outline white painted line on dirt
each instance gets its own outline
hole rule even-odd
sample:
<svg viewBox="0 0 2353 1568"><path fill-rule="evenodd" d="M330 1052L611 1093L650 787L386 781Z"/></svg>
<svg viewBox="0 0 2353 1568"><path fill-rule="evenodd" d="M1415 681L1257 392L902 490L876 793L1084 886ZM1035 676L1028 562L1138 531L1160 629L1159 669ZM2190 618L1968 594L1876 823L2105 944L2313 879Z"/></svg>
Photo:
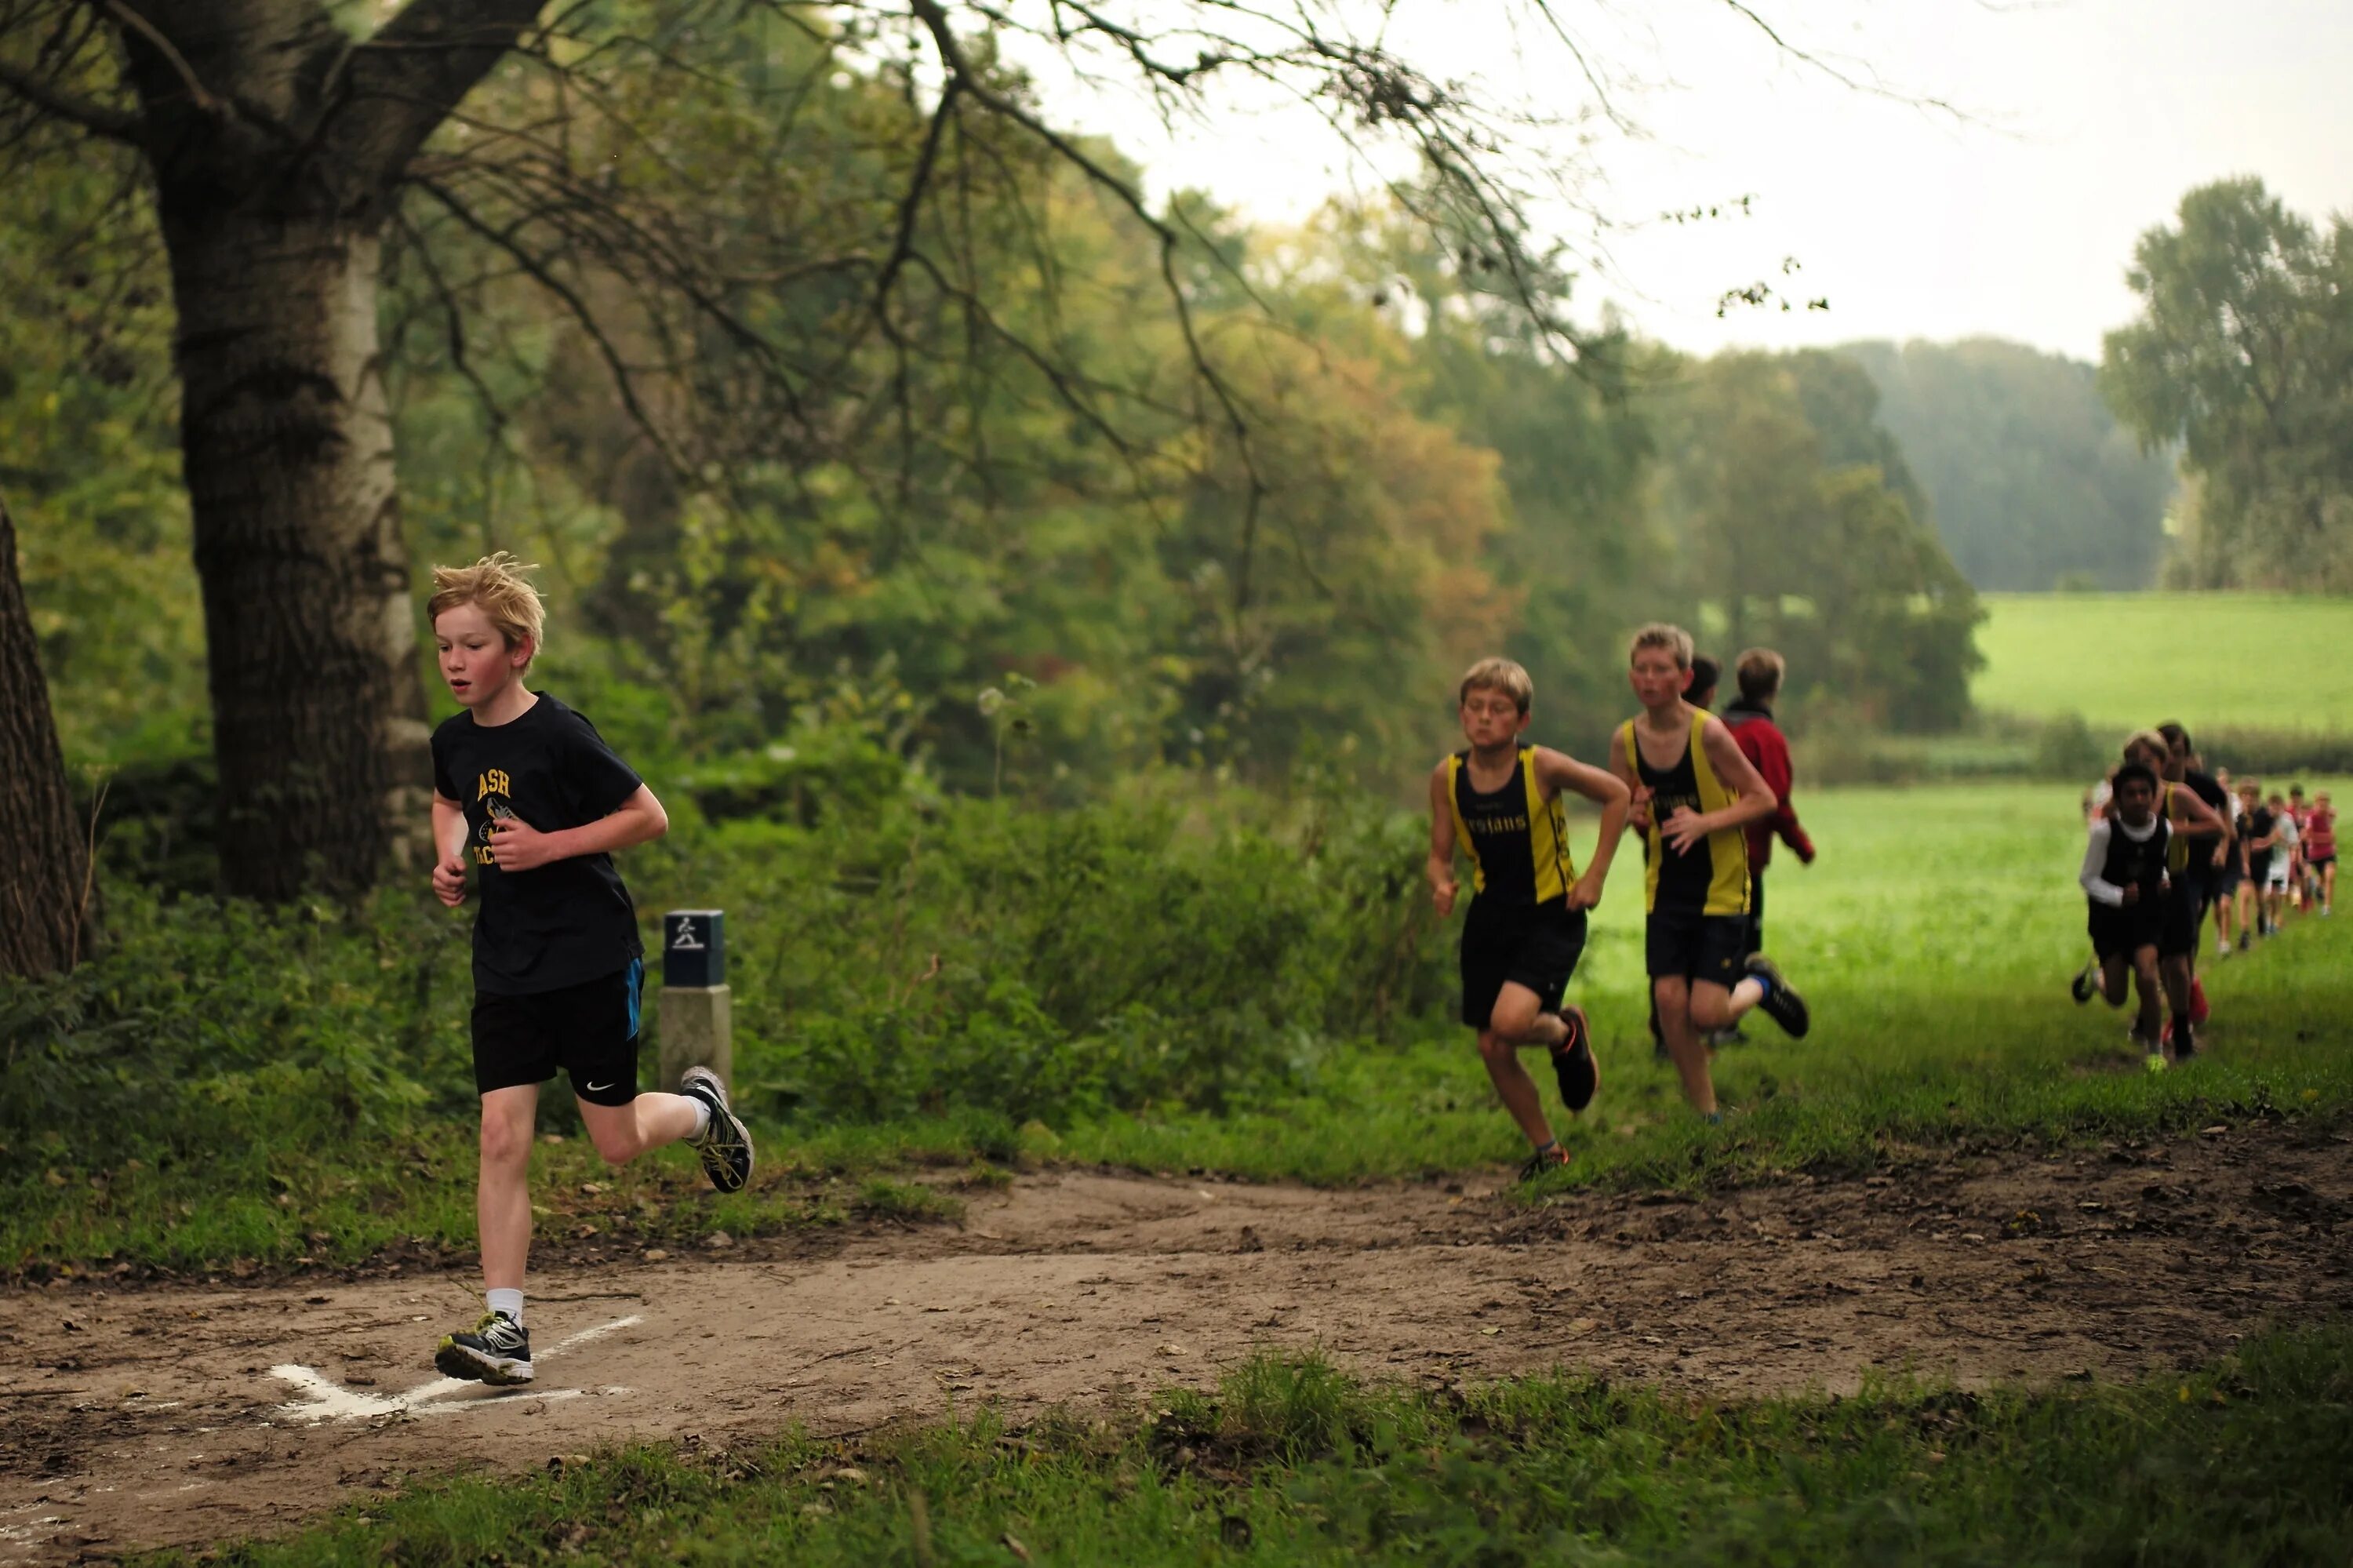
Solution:
<svg viewBox="0 0 2353 1568"><path fill-rule="evenodd" d="M480 1409L535 1400L544 1403L581 1396L580 1389L517 1391L499 1397L452 1404L436 1404L459 1392L484 1386L470 1381L442 1377L399 1394L380 1395L349 1388L302 1364L286 1363L271 1367L271 1375L292 1385L299 1398L277 1408L280 1416L311 1424L328 1420L345 1421L406 1414L419 1415ZM536 1353L533 1365L641 1322L642 1315L634 1314L575 1332Z"/></svg>

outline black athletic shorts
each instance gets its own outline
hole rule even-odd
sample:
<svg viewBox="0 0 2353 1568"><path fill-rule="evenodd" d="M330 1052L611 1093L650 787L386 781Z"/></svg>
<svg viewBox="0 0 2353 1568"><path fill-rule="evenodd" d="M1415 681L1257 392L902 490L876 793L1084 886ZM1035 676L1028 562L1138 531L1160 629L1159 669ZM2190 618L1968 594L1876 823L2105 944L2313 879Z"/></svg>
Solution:
<svg viewBox="0 0 2353 1568"><path fill-rule="evenodd" d="M1745 976L1750 930L1749 917L1745 915L1709 915L1690 911L1654 911L1648 916L1646 930L1646 971L1651 979L1680 978L1719 984L1729 991Z"/></svg>
<svg viewBox="0 0 2353 1568"><path fill-rule="evenodd" d="M2325 856L2308 856L2305 863L2307 869L2314 874L2317 874L2337 863L2337 856L2332 853Z"/></svg>
<svg viewBox="0 0 2353 1568"><path fill-rule="evenodd" d="M2232 896L2244 881L2244 873L2235 858L2227 859L2223 865L2214 870L2209 887L2210 903L2219 903Z"/></svg>
<svg viewBox="0 0 2353 1568"><path fill-rule="evenodd" d="M1461 1017L1464 1025L1480 1031L1488 1028L1494 1004L1505 982L1519 983L1536 994L1542 1011L1557 1011L1587 939L1588 916L1584 910L1570 911L1562 899L1534 906L1508 905L1475 895L1466 916L1461 948Z"/></svg>
<svg viewBox="0 0 2353 1568"><path fill-rule="evenodd" d="M2168 920L2168 906L2172 903L2169 897L2126 907L2089 901L2088 931L2095 954L2103 960L2120 955L2129 959L2140 947L2158 947L2162 957L2165 950L2164 929Z"/></svg>
<svg viewBox="0 0 2353 1568"><path fill-rule="evenodd" d="M625 969L590 981L549 991L522 995L477 993L470 1020L478 1092L549 1081L563 1067L580 1100L617 1107L636 1098L643 962L635 959Z"/></svg>

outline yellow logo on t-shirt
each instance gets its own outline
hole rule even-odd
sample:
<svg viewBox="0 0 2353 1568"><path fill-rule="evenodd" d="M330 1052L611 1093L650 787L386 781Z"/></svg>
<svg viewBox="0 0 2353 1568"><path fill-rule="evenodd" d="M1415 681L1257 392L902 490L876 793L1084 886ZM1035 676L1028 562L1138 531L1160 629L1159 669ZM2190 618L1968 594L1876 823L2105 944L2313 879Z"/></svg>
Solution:
<svg viewBox="0 0 2353 1568"><path fill-rule="evenodd" d="M509 776L501 769L491 768L478 777L478 801L487 800L486 816L476 834L478 841L473 849L473 859L480 865L495 865L496 862L492 848L498 818L512 819L515 815L511 805L512 787Z"/></svg>

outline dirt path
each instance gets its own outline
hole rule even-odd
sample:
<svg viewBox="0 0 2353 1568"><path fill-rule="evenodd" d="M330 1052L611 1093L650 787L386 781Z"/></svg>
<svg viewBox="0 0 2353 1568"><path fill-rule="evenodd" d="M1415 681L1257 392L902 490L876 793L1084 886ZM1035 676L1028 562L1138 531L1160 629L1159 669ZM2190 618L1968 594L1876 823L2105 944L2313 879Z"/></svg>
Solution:
<svg viewBox="0 0 2353 1568"><path fill-rule="evenodd" d="M1080 1171L1035 1177L975 1201L962 1226L851 1234L813 1254L738 1247L684 1259L555 1268L533 1278L538 1384L512 1393L436 1382L427 1357L437 1336L477 1309L469 1279L437 1273L306 1286L25 1290L0 1300L0 1563L61 1560L271 1531L407 1476L475 1465L527 1467L611 1440L695 1435L714 1445L750 1440L794 1421L831 1433L997 1400L1019 1421L1057 1402L1116 1403L1171 1382L1203 1383L1253 1349L1317 1347L1362 1372L1449 1382L1567 1365L1737 1393L1852 1388L1874 1368L1959 1381L2116 1376L2210 1358L2268 1318L2343 1311L2353 1298L2353 1148L2257 1126L2146 1148L1956 1160L1888 1179L1754 1189L1707 1198L1574 1197L1535 1211L1505 1203L1485 1180L1332 1192Z"/></svg>

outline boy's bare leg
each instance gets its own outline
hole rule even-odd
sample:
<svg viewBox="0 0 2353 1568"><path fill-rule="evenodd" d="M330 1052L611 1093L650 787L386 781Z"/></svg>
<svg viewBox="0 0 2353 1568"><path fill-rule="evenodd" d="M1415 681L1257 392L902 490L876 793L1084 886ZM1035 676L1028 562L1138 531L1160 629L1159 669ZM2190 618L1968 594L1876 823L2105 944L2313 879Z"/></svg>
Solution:
<svg viewBox="0 0 2353 1568"><path fill-rule="evenodd" d="M624 1106L609 1107L575 1099L586 1128L599 1155L610 1164L620 1165L645 1152L695 1136L701 1118L699 1102L682 1095L645 1092Z"/></svg>
<svg viewBox="0 0 2353 1568"><path fill-rule="evenodd" d="M1540 1014L1538 995L1515 982L1505 982L1491 1012L1490 1027L1478 1034L1478 1047L1483 1063L1501 1100L1534 1147L1540 1150L1556 1140L1542 1107L1538 1087L1520 1062L1517 1053L1525 1045L1554 1046L1566 1035L1567 1027L1556 1014Z"/></svg>
<svg viewBox="0 0 2353 1568"><path fill-rule="evenodd" d="M528 1168L533 1141L538 1085L521 1085L490 1091L482 1096L478 1195L478 1224L485 1285L489 1289L519 1289L522 1287L532 1236L533 1222L528 1192Z"/></svg>
<svg viewBox="0 0 2353 1568"><path fill-rule="evenodd" d="M2133 954L2139 1004L2135 1028L2137 1036L2148 1049L2157 1050L2160 1039L2162 983L2154 948L2141 948Z"/></svg>
<svg viewBox="0 0 2353 1568"><path fill-rule="evenodd" d="M1719 998L1725 996L1725 989L1706 981L1695 986L1683 977L1665 976L1654 980L1653 990L1670 1057L1675 1064L1688 1104L1704 1117L1715 1117L1717 1108L1707 1051L1694 1016L1695 992L1712 989Z"/></svg>
<svg viewBox="0 0 2353 1568"><path fill-rule="evenodd" d="M1690 1011L1693 1022L1704 1033L1728 1028L1760 1001L1765 993L1764 982L1752 976L1741 980L1728 990L1711 981L1699 981L1690 984Z"/></svg>
<svg viewBox="0 0 2353 1568"><path fill-rule="evenodd" d="M2187 1017L2190 1010L2191 967L2189 959L2182 954L2163 959L2158 967L2165 999L2177 1017Z"/></svg>
<svg viewBox="0 0 2353 1568"><path fill-rule="evenodd" d="M2119 952L2100 960L2104 998L2111 1007L2122 1007L2129 998L2132 969L2128 955Z"/></svg>

